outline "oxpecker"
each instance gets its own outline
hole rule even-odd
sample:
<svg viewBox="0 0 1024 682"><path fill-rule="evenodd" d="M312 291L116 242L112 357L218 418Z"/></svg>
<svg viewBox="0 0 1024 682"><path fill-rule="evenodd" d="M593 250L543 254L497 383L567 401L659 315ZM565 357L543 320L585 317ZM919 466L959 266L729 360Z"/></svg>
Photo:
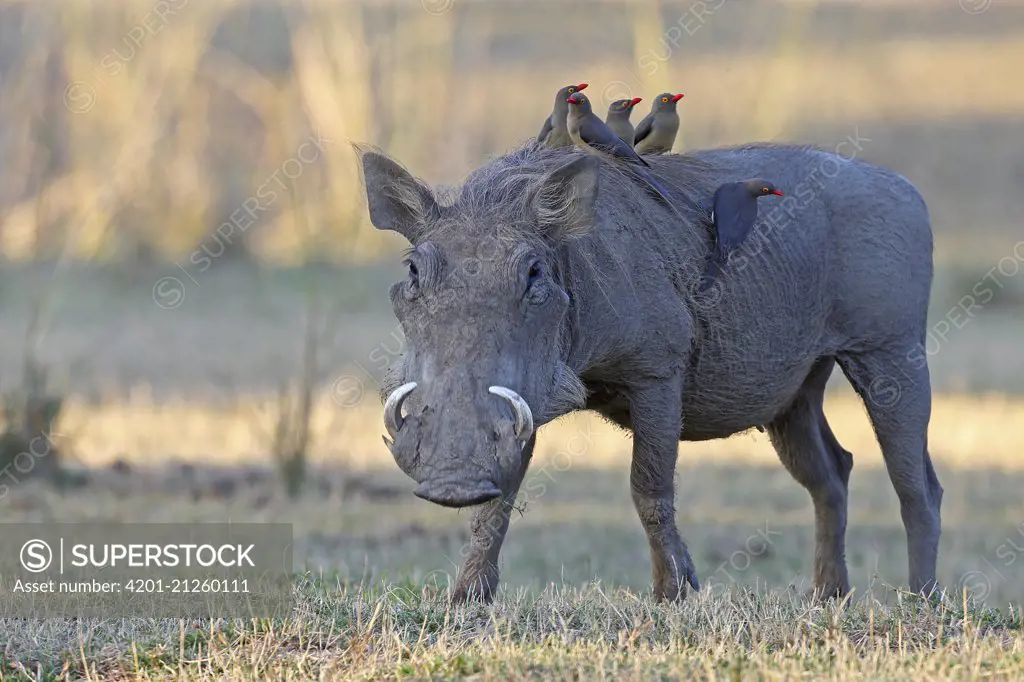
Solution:
<svg viewBox="0 0 1024 682"><path fill-rule="evenodd" d="M685 96L682 94L662 93L654 100L651 111L635 128L634 147L639 154L657 154L671 152L680 124L680 118L677 112L677 103Z"/></svg>
<svg viewBox="0 0 1024 682"><path fill-rule="evenodd" d="M593 113L591 103L588 97L580 92L566 98L569 105L567 120L568 135L576 145L588 151L630 163L649 167L648 163L639 156L633 148L621 139L602 121Z"/></svg>
<svg viewBox="0 0 1024 682"><path fill-rule="evenodd" d="M556 95L552 112L545 121L536 141L547 147L561 147L572 146L573 142L568 133L566 126L568 107L567 98L587 88L588 83L582 83L575 85L568 85L560 89Z"/></svg>
<svg viewBox="0 0 1024 682"><path fill-rule="evenodd" d="M605 122L608 126L618 137L631 146L633 146L634 140L634 127L630 121L630 117L633 109L643 99L638 97L631 99L623 99L617 100L610 105L608 111Z"/></svg>
<svg viewBox="0 0 1024 682"><path fill-rule="evenodd" d="M720 186L714 194L710 219L713 226L714 242L714 250L705 273L700 291L706 291L721 273L721 269L732 252L744 242L755 224L758 212L757 200L762 197L774 195L783 197L783 193L770 182L764 179L758 178L744 181L727 183Z"/></svg>
<svg viewBox="0 0 1024 682"><path fill-rule="evenodd" d="M623 162L633 167L637 173L660 197L667 205L672 206L668 191L645 169L651 166L637 154L632 147L621 139L598 117L593 113L591 102L586 95L578 92L568 98L569 108L567 119L567 127L571 138L576 145L587 151L617 162Z"/></svg>

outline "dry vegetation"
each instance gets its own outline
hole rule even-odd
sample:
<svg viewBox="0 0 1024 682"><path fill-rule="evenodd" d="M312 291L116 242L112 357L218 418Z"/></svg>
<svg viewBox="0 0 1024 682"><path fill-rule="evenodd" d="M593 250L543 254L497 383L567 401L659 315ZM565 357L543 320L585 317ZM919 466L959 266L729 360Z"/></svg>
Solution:
<svg viewBox="0 0 1024 682"><path fill-rule="evenodd" d="M931 362L937 390L929 441L945 491L939 579L949 592L939 607L903 594L907 553L897 504L861 406L846 390L833 392L826 407L840 441L855 454L847 556L856 593L843 610L805 600L813 546L813 510L806 494L784 471L761 433L680 447L679 517L705 589L680 607L650 602L648 550L628 494L629 437L586 414L545 427L503 555L504 588L495 606L447 607L445 591L464 553L469 516L418 501L380 443L377 349L393 362L396 342L386 294L393 267L364 264L403 245L369 227L348 140L376 143L431 181L454 182L481 161L534 134L557 86L587 79L602 98L685 91L682 147L712 146L761 138L812 141L832 149L849 135L866 138L864 158L891 166L917 183L930 203L938 238L933 320L940 321L1019 241L1020 142L1024 97L1015 84L1024 54L1024 5L1007 1L970 15L956 2L731 2L696 20L689 2L579 4L529 0L505 3L431 0L404 3L203 1L149 0L42 2L0 0L0 377L6 414L0 446L11 432L23 443L52 419L66 475L53 484L27 475L0 495L3 521L284 521L294 525L297 609L287 621L0 621L0 679L793 679L1019 679L1024 669L1024 457L1024 367L1018 361L1024 277L1001 276L997 299L941 341ZM273 271L248 265L253 259L278 265L315 260L317 266ZM154 285L176 276L181 299Z"/></svg>
<svg viewBox="0 0 1024 682"><path fill-rule="evenodd" d="M540 678L630 680L669 679L882 679L903 680L1018 679L1024 662L1024 639L1020 620L955 604L932 609L908 598L896 608L869 602L845 609L812 606L794 596L735 590L727 596L705 594L679 607L657 606L623 590L553 588L537 594L521 592L506 596L492 607L473 606L450 609L434 590L404 587L386 592L342 588L326 591L299 581L300 614L286 623L108 623L87 626L90 648L74 653L64 665L54 658L57 671L93 679L344 679L348 680L437 679L519 680ZM37 657L68 638L68 631L48 624L27 626L18 639L32 641ZM120 644L129 639L139 644L127 655ZM20 668L27 679L46 667Z"/></svg>

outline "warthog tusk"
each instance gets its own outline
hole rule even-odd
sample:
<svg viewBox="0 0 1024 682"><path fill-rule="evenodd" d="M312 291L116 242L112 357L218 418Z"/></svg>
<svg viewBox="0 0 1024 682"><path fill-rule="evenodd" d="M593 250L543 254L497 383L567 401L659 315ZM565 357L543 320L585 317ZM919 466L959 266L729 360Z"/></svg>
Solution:
<svg viewBox="0 0 1024 682"><path fill-rule="evenodd" d="M385 427L393 440L397 439L399 431L402 429L405 420L401 413L403 403L406 398L417 386L417 382L410 382L397 387L388 397L384 406L384 417Z"/></svg>
<svg viewBox="0 0 1024 682"><path fill-rule="evenodd" d="M491 394L496 395L505 399L513 408L515 415L515 427L517 440L523 443L528 441L534 429L533 417L532 412L528 404L518 393L504 386L492 386L488 389Z"/></svg>

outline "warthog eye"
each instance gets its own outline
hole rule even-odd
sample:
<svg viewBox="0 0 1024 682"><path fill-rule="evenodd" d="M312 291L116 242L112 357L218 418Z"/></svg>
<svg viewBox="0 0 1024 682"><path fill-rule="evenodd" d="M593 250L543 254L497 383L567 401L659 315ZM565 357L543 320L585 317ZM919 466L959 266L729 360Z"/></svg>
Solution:
<svg viewBox="0 0 1024 682"><path fill-rule="evenodd" d="M548 299L548 288L544 286L543 277L543 267L540 261L535 261L530 266L528 272L528 282L525 292L525 296L528 301L532 303L541 303Z"/></svg>
<svg viewBox="0 0 1024 682"><path fill-rule="evenodd" d="M407 291L409 295L415 295L419 289L419 273L416 264L410 260L407 260L408 270Z"/></svg>

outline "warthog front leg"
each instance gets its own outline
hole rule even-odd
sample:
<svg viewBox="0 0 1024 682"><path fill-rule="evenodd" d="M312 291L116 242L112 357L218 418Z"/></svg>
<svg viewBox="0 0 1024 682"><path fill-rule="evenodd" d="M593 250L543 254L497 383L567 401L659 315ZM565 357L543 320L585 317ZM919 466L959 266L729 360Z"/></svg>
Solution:
<svg viewBox="0 0 1024 682"><path fill-rule="evenodd" d="M676 379L647 385L631 392L629 400L634 441L631 474L631 487L634 504L649 541L653 567L653 587L655 600L673 600L685 598L687 583L695 590L699 589L697 575L687 548L678 531L675 518L674 495L674 472L677 459L682 407L682 380Z"/></svg>
<svg viewBox="0 0 1024 682"><path fill-rule="evenodd" d="M498 561L501 547L509 525L510 517L518 492L529 466L536 439L535 434L524 447L522 453L522 462L517 478L510 482L504 496L483 504L475 509L470 528L471 535L465 560L458 577L452 597L452 602L461 603L476 599L490 602L498 585L499 577Z"/></svg>

